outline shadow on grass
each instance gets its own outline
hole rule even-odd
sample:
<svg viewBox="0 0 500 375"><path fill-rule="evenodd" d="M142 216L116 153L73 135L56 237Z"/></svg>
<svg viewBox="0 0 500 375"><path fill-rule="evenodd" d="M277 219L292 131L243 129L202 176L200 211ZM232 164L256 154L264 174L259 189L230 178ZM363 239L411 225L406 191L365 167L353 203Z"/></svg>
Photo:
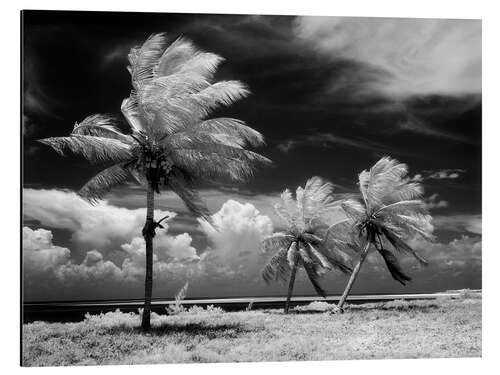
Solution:
<svg viewBox="0 0 500 375"><path fill-rule="evenodd" d="M378 305L372 306L368 306L358 305L360 306L353 305L346 308L345 311L346 313L351 312L365 311L369 312L376 311L387 311L410 312L429 312L443 307L439 305L433 303L431 304L419 305L397 306Z"/></svg>
<svg viewBox="0 0 500 375"><path fill-rule="evenodd" d="M359 312L393 311L402 312L421 312L426 313L438 309L443 308L443 306L435 303L415 304L408 304L397 305L383 304L374 304L352 305L346 306L343 313L334 310L334 308L328 309L293 309L289 311L288 315L317 314L329 314L333 315L344 314ZM285 315L283 310L268 310L264 312L273 315Z"/></svg>
<svg viewBox="0 0 500 375"><path fill-rule="evenodd" d="M150 332L143 332L141 328L137 327L113 327L108 329L106 333L132 333L149 335L154 336L160 336L176 334L184 334L193 337L202 337L212 339L221 337L228 338L235 338L245 333L255 330L238 323L228 324L221 324L191 323L182 324L168 323L164 323L158 326L152 326Z"/></svg>

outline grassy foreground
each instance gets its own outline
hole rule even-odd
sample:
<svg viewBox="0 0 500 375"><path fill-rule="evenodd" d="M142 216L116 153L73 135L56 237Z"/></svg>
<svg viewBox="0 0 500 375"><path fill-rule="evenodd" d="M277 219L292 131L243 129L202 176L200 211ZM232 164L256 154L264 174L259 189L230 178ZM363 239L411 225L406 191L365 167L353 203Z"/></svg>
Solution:
<svg viewBox="0 0 500 375"><path fill-rule="evenodd" d="M78 323L53 323L37 322L23 325L23 366L40 366L204 362L275 361L394 358L465 357L481 356L481 294L466 293L456 299L447 298L434 301L397 301L375 304L354 305L348 306L344 314L330 314L331 305L321 302L314 302L308 306L295 309L290 315L284 315L281 310L269 310L234 312L223 312L219 309L204 310L199 308L173 316L152 315L153 331L147 335L139 331L140 319L138 314L116 312L91 316Z"/></svg>

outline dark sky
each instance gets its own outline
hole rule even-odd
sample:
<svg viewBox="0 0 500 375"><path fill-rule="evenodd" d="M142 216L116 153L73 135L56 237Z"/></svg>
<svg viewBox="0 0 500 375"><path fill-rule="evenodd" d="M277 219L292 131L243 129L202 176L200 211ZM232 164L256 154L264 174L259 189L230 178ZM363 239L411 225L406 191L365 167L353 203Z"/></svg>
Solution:
<svg viewBox="0 0 500 375"><path fill-rule="evenodd" d="M414 281L404 288L391 279L374 253L355 286L355 293L419 291L425 292L481 286L481 21L449 20L315 17L29 11L24 13L23 59L24 87L24 210L25 300L141 297L142 293L142 245L139 234L144 216L144 193L129 184L111 193L101 205L90 207L73 193L99 170L78 157L62 157L34 140L45 137L68 135L75 122L95 113L110 113L120 116L119 106L132 87L126 68L128 49L142 43L151 33L165 32L172 41L183 34L201 48L226 58L215 78L236 79L247 83L253 94L218 114L240 118L265 135L267 145L257 150L274 161L274 169L260 170L252 181L244 186L204 187L201 191L219 226L217 233L199 223L172 194L165 192L159 200L159 209L178 213L158 239L155 297L169 297L189 279L189 296L272 295L285 293L284 285L265 286L258 273L266 257L256 252L257 241L280 226L270 207L283 189L303 185L310 176L319 175L335 183L338 193L356 193L357 174L386 154L408 164L411 177L423 183L438 239L434 244L414 244L432 263L425 269L418 268L409 260L404 260ZM329 293L340 293L347 278L332 273L322 282ZM301 275L295 293L312 295L313 291Z"/></svg>

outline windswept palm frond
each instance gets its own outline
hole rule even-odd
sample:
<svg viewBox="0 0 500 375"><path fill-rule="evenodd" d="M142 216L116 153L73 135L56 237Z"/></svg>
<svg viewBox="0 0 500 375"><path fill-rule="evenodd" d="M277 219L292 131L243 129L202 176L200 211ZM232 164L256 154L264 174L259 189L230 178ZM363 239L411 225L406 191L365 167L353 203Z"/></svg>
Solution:
<svg viewBox="0 0 500 375"><path fill-rule="evenodd" d="M130 172L122 165L115 165L105 169L99 173L90 180L79 190L78 194L93 204L97 203L108 192L114 187L121 184L131 177Z"/></svg>
<svg viewBox="0 0 500 375"><path fill-rule="evenodd" d="M133 141L131 137L122 133L116 125L117 121L114 117L108 115L96 114L86 117L81 123L75 123L72 133L72 135L86 135L100 137L117 139L127 144L131 143Z"/></svg>
<svg viewBox="0 0 500 375"><path fill-rule="evenodd" d="M260 146L264 144L264 139L262 134L248 126L246 126L244 122L240 120L231 118L215 118L200 122L192 127L192 131L198 131L218 133L222 133L238 137L243 140L247 144L253 146Z"/></svg>
<svg viewBox="0 0 500 375"><path fill-rule="evenodd" d="M353 268L350 256L346 253L339 247L326 247L328 244L322 243L314 245L315 249L321 253L335 269L343 273L348 274L352 273Z"/></svg>
<svg viewBox="0 0 500 375"><path fill-rule="evenodd" d="M403 285L406 285L406 282L411 281L411 278L405 274L400 265L399 262L393 253L383 248L379 248L378 251L381 255L393 279L399 282Z"/></svg>
<svg viewBox="0 0 500 375"><path fill-rule="evenodd" d="M122 101L121 107L121 111L126 120L133 132L138 133L146 129L144 122L141 118L139 112L139 108L136 93L133 89L130 96Z"/></svg>
<svg viewBox="0 0 500 375"><path fill-rule="evenodd" d="M101 137L76 134L68 137L57 137L42 139L38 141L50 146L61 155L65 155L68 151L82 156L93 163L119 163L129 161L133 156L131 152L130 146L116 139L106 138Z"/></svg>
<svg viewBox="0 0 500 375"><path fill-rule="evenodd" d="M246 85L241 82L232 80L234 81L223 81L217 82L202 90L189 96L189 102L195 103L197 108L199 119L203 118L209 114L214 110L221 107L228 106L239 100L244 98L250 94L250 92Z"/></svg>
<svg viewBox="0 0 500 375"><path fill-rule="evenodd" d="M361 192L367 208L371 211L378 208L384 204L383 198L390 194L391 191L393 191L395 186L399 186L408 172L408 169L406 165L388 157L383 157L368 171L363 171L359 177L359 184Z"/></svg>
<svg viewBox="0 0 500 375"><path fill-rule="evenodd" d="M268 283L279 280L284 281L287 279L290 272L290 266L288 261L287 256L289 249L287 248L282 248L276 252L276 253L268 262L262 271L262 276L265 282Z"/></svg>
<svg viewBox="0 0 500 375"><path fill-rule="evenodd" d="M169 145L169 142L166 140L162 143L167 146L172 146L172 156L173 158L175 153L186 154L190 151L192 151L208 157L216 154L229 159L254 164L254 163L258 164L269 165L272 161L265 157L252 151L246 150L239 147L234 147L219 143L214 143L206 141L205 142L188 138L184 139L177 139L174 145Z"/></svg>
<svg viewBox="0 0 500 375"><path fill-rule="evenodd" d="M197 51L197 48L188 40L182 37L179 37L166 48L159 59L154 69L154 74L155 78L174 74L179 71L186 62L190 60Z"/></svg>
<svg viewBox="0 0 500 375"><path fill-rule="evenodd" d="M362 204L355 200L351 199L348 199L341 202L341 206L346 215L352 220L354 221L358 221L362 219L365 215L365 208Z"/></svg>
<svg viewBox="0 0 500 375"><path fill-rule="evenodd" d="M147 81L153 78L153 74L160 58L164 52L166 41L166 35L162 33L152 35L145 41L141 47L132 48L128 56L129 61L129 65L127 68L131 74L133 87L137 89Z"/></svg>
<svg viewBox="0 0 500 375"><path fill-rule="evenodd" d="M196 51L189 57L185 60L183 64L169 71L167 69L167 74L183 74L198 75L203 76L207 80L211 80L219 65L224 59L220 56L213 53L204 52L200 51ZM158 76L163 73L160 68L155 72L157 77Z"/></svg>
<svg viewBox="0 0 500 375"><path fill-rule="evenodd" d="M216 181L224 179L228 179L231 181L240 182L245 181L252 177L255 169L259 163L266 164L270 162L267 158L259 159L261 158L253 159L252 156L244 158L239 158L235 155L226 155L215 152L202 152L194 147L189 149L184 148L178 150L170 155L172 161L183 170L189 171L194 177L210 181Z"/></svg>
<svg viewBox="0 0 500 375"><path fill-rule="evenodd" d="M423 189L421 184L417 182L411 182L404 178L399 185L392 186L382 198L383 204L388 205L394 202L402 201L407 200L417 200L421 198L423 194Z"/></svg>
<svg viewBox="0 0 500 375"><path fill-rule="evenodd" d="M280 195L281 202L273 204L273 206L276 213L288 226L295 226L295 222L297 214L298 213L295 201L291 192L288 188Z"/></svg>
<svg viewBox="0 0 500 375"><path fill-rule="evenodd" d="M174 168L168 179L167 184L172 191L179 196L186 206L188 210L197 216L206 220L209 220L210 213L205 204L190 182L188 177L179 168Z"/></svg>
<svg viewBox="0 0 500 375"><path fill-rule="evenodd" d="M192 148L192 145L197 143L208 144L212 143L219 144L241 149L245 146L246 140L239 136L222 132L203 131L201 130L192 129L188 130L177 132L165 139L164 144L168 147L177 149L188 145Z"/></svg>
<svg viewBox="0 0 500 375"><path fill-rule="evenodd" d="M326 298L326 293L319 283L320 271L313 265L304 263L304 268L309 279L315 290L317 294L324 298Z"/></svg>
<svg viewBox="0 0 500 375"><path fill-rule="evenodd" d="M404 252L411 255L418 260L421 265L428 265L428 262L411 248L411 247L395 234L390 231L389 229L382 227L381 230L384 236L396 251L400 252Z"/></svg>
<svg viewBox="0 0 500 375"><path fill-rule="evenodd" d="M296 238L284 232L277 232L263 239L260 244L260 248L262 252L266 253L276 249L286 248L290 248L291 242Z"/></svg>
<svg viewBox="0 0 500 375"><path fill-rule="evenodd" d="M376 211L375 210L374 215L382 215L382 216L386 214L390 215L411 214L421 214L425 215L428 212L426 204L421 200L400 200L395 202L381 207Z"/></svg>
<svg viewBox="0 0 500 375"><path fill-rule="evenodd" d="M335 213L334 211L340 212L340 202L335 200L333 197L333 193L334 187L330 182L326 181L319 177L313 177L306 182L306 183L301 201L301 206L304 213L304 218L307 220L311 220L315 218L319 218L326 219L326 216L330 216Z"/></svg>

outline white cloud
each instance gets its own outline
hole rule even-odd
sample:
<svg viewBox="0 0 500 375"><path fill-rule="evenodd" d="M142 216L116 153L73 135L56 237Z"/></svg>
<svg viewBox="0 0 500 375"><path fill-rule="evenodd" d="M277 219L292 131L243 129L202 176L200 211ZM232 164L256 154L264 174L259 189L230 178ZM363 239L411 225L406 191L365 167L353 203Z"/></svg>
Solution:
<svg viewBox="0 0 500 375"><path fill-rule="evenodd" d="M260 268L265 260L259 249L259 243L263 237L272 233L273 227L269 217L260 213L251 203L244 204L229 199L212 217L212 225L202 221L198 229L207 236L211 245L199 254L192 244L192 238L187 232L173 236L168 234L168 227L157 231L154 241L154 279L161 285L170 285L171 281L186 280L197 280L204 283L235 277L259 277ZM25 275L26 281L39 280L30 284L32 288L37 288L39 283L53 286L53 290L60 288L70 288L76 285L94 285L104 289L112 287L118 283L129 282L137 285L142 282L145 274L145 241L139 234L121 243L120 248L124 255L121 261L107 259L107 253L96 249L86 252L84 259L80 262L76 262L69 249L54 245L51 231L43 229L34 230L24 227L24 255ZM32 208L45 223L55 224L71 230L82 230L81 217L72 214L68 217L63 215L71 211L63 209L62 205L55 204L53 211L43 205L44 210ZM72 193L57 192L57 198L77 202ZM102 209L114 210L118 208L105 204L96 211L102 214ZM93 208L85 207L87 214L94 213ZM107 243L102 239L110 237L104 234L98 243ZM105 219L109 215L100 215L98 222ZM106 230L114 230L109 225ZM92 225L85 226L94 230ZM93 233L102 233L96 229ZM60 215L56 219L56 211Z"/></svg>
<svg viewBox="0 0 500 375"><path fill-rule="evenodd" d="M433 217L433 223L437 229L457 232L461 232L466 231L473 234L482 234L482 220L481 215L467 215L465 214L461 215L459 214L457 215L437 216Z"/></svg>
<svg viewBox="0 0 500 375"><path fill-rule="evenodd" d="M433 209L444 208L448 207L448 201L439 199L439 194L435 193L425 199L425 204L428 210L429 209Z"/></svg>
<svg viewBox="0 0 500 375"><path fill-rule="evenodd" d="M205 221L200 221L200 225L202 229L206 234L212 246L210 251L226 265L234 268L240 269L245 268L250 269L255 267L262 260L262 255L259 250L259 244L262 239L273 232L273 225L269 217L260 213L252 204L248 203L243 204L233 200L227 200L219 211L212 215L212 225Z"/></svg>
<svg viewBox="0 0 500 375"><path fill-rule="evenodd" d="M63 247L55 246L52 242L53 237L51 231L40 229L33 230L27 227L23 227L23 249L24 273L40 272L46 272L68 262L70 257L70 250Z"/></svg>
<svg viewBox="0 0 500 375"><path fill-rule="evenodd" d="M415 250L432 264L439 268L462 267L468 264L480 265L482 260L482 241L481 236L475 236L461 235L461 236L452 240L448 243L431 243L421 240L414 240L411 244Z"/></svg>
<svg viewBox="0 0 500 375"><path fill-rule="evenodd" d="M375 69L382 69L387 74L378 74L377 80L372 80L367 90L375 90L389 95L402 96L417 94L461 94L481 92L481 22L476 20L416 19L388 18L321 17L297 17L295 31L298 38L313 46L322 54L332 59L346 58L360 62ZM341 77L345 81L349 77Z"/></svg>
<svg viewBox="0 0 500 375"><path fill-rule="evenodd" d="M24 213L26 217L38 220L42 225L54 228L67 229L72 231L72 240L102 249L108 246L129 241L140 234L145 221L146 208L130 209L113 206L104 200L93 206L73 192L57 190L46 190L24 189ZM168 215L175 217L176 213L160 210L155 210L155 217L162 217Z"/></svg>
<svg viewBox="0 0 500 375"><path fill-rule="evenodd" d="M38 280L50 282L57 280L60 287L70 287L80 282L98 284L104 288L112 283L135 282L143 280L145 273L145 244L142 238L136 237L129 243L123 244L122 248L127 254L120 267L111 261L105 259L102 253L97 250L89 250L81 263L75 263L71 258L70 249L54 245L52 241L53 236L50 230L40 229L33 230L27 227L23 227L23 249L24 271L27 281ZM155 279L174 279L180 276L185 277L191 265L195 265L199 259L194 248L190 246L192 240L187 233L173 237L161 232L160 237L160 247L155 247L154 262Z"/></svg>

